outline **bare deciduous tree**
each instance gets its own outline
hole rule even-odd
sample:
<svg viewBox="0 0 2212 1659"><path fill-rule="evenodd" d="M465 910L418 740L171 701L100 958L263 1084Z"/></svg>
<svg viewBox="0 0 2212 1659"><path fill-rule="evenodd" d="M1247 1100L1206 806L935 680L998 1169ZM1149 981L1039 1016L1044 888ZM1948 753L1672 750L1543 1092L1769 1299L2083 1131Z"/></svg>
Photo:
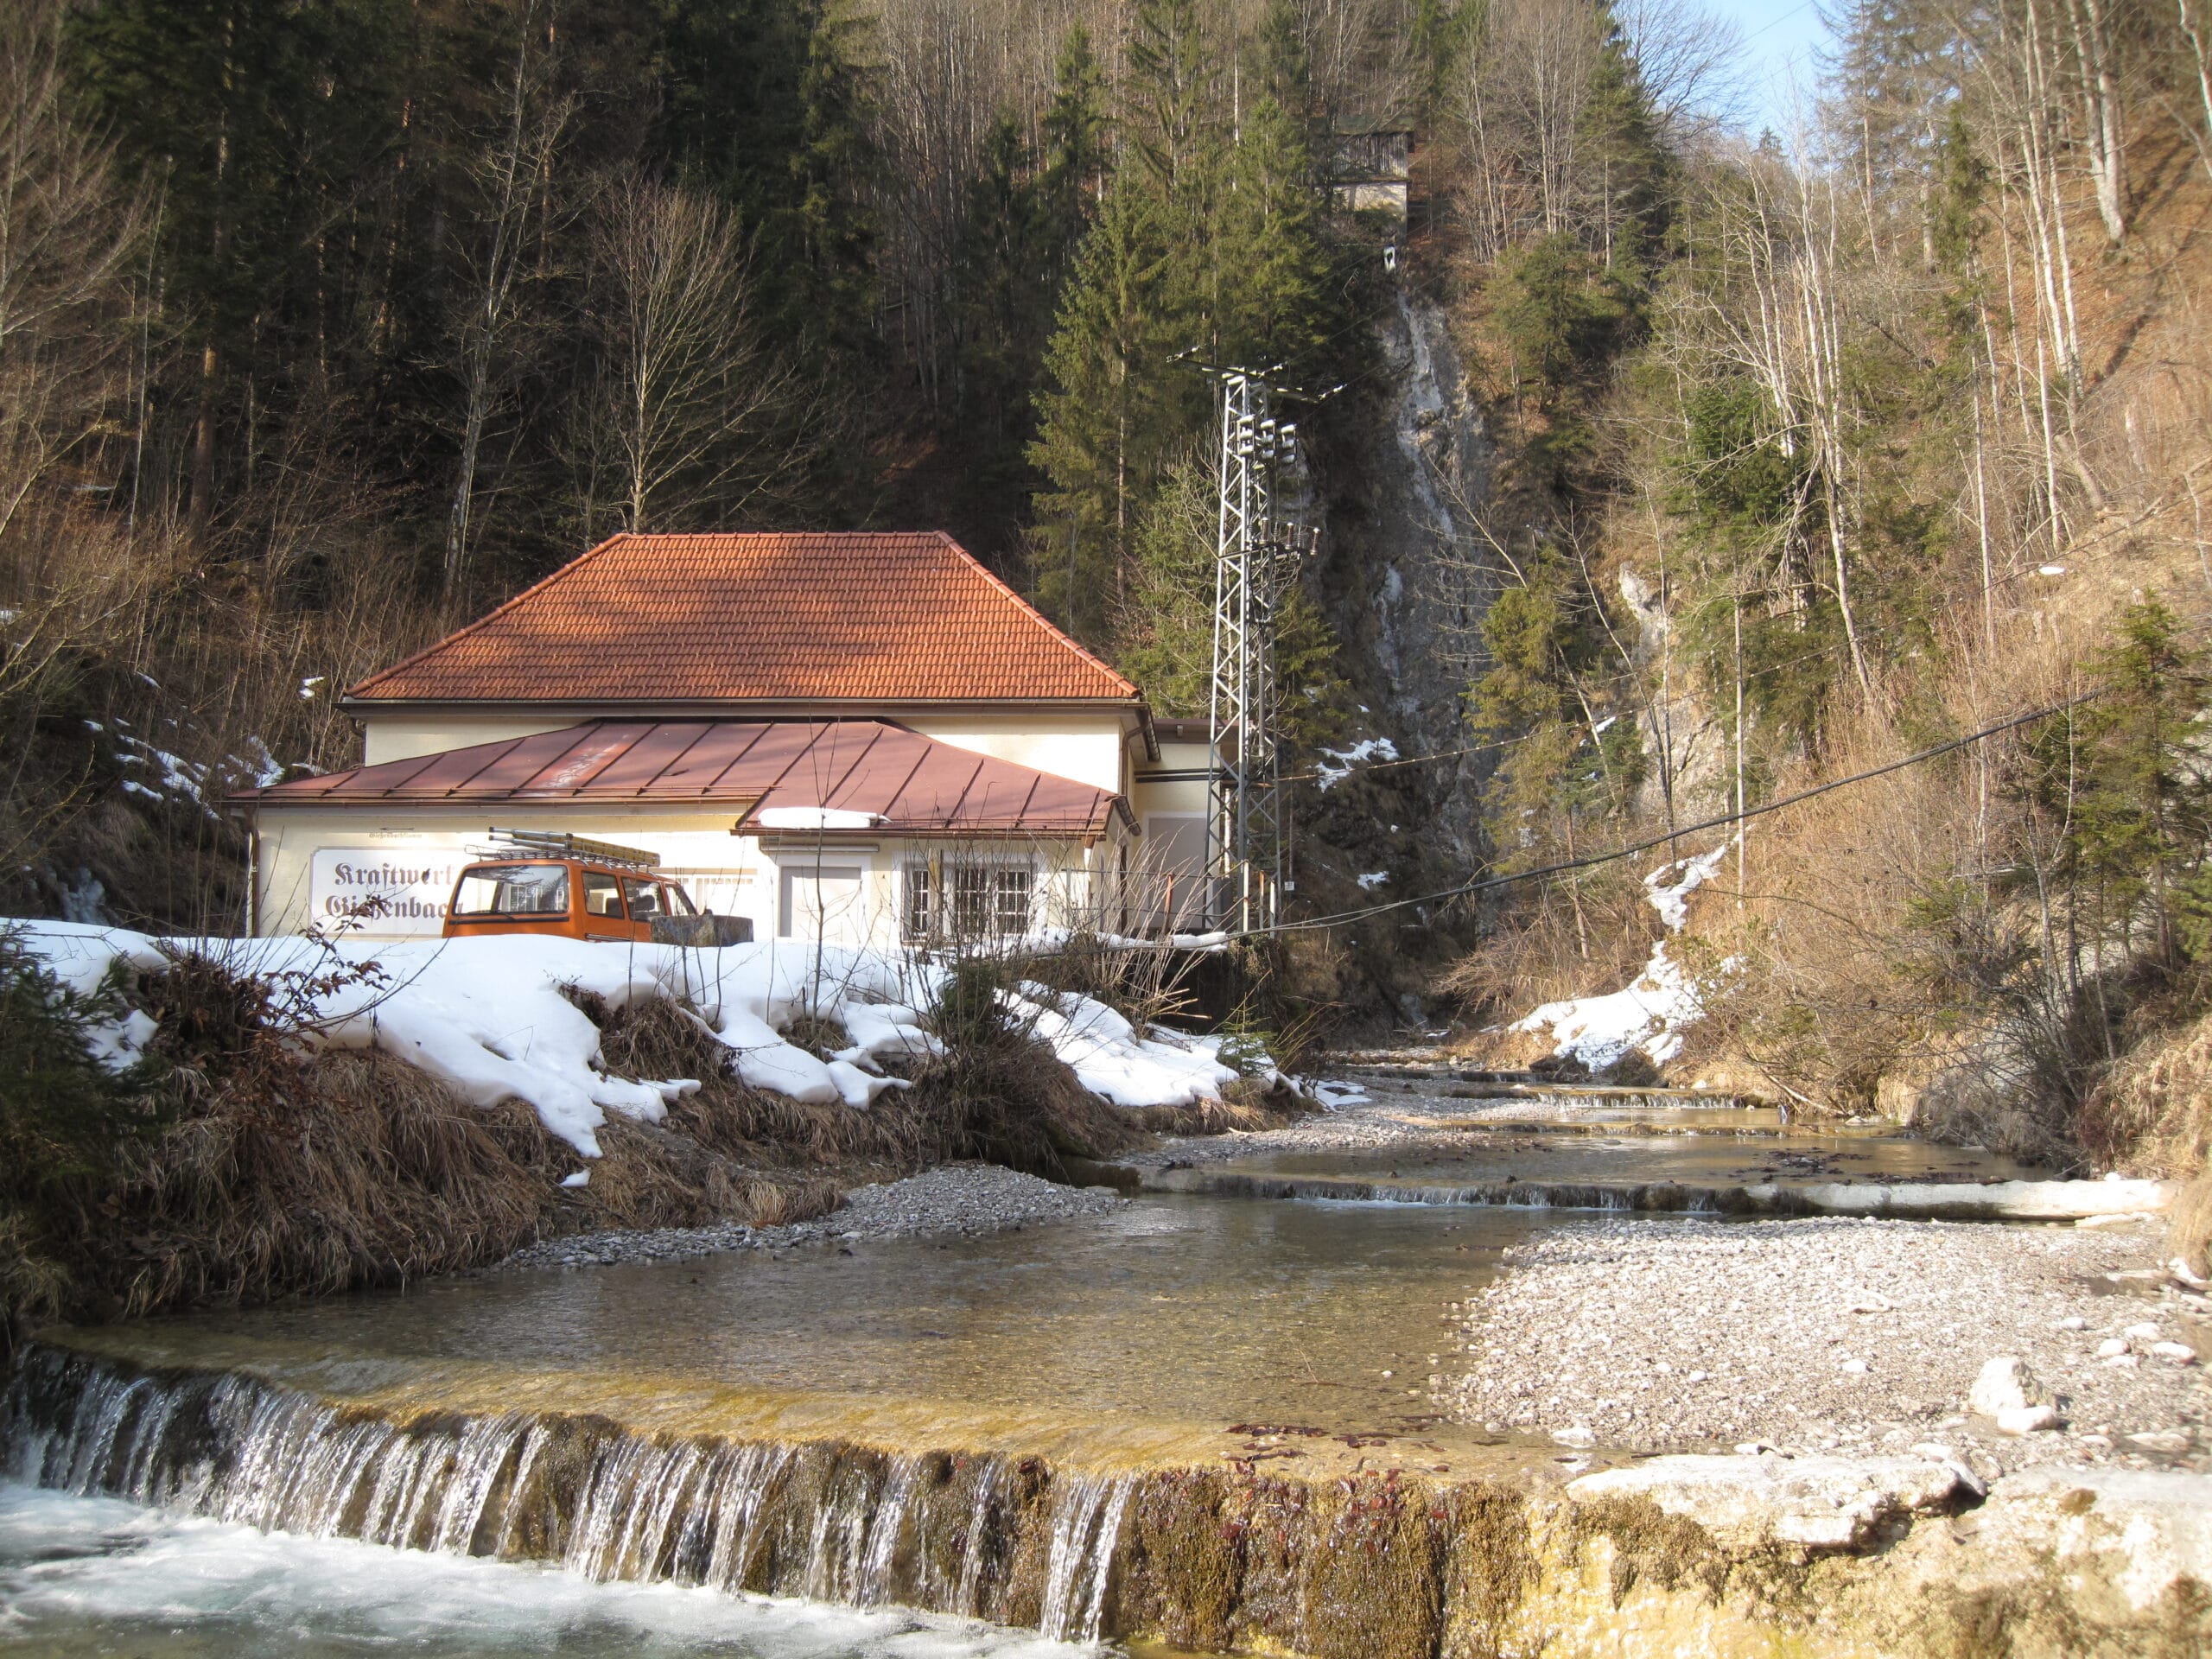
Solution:
<svg viewBox="0 0 2212 1659"><path fill-rule="evenodd" d="M592 240L591 285L601 326L599 375L588 424L594 497L611 485L613 516L629 532L729 522L760 502L785 493L809 448L813 404L789 363L766 337L747 240L727 211L699 194L626 175L607 191Z"/></svg>
<svg viewBox="0 0 2212 1659"><path fill-rule="evenodd" d="M464 235L459 262L466 273L465 302L456 322L454 340L461 391L455 474L446 535L442 579L448 601L459 597L466 581L476 533L483 448L488 429L513 391L514 340L524 322L524 295L533 270L532 247L550 236L554 157L573 113L574 99L551 91L556 36L537 0L527 0L517 24L514 60L499 130L467 154L481 207Z"/></svg>

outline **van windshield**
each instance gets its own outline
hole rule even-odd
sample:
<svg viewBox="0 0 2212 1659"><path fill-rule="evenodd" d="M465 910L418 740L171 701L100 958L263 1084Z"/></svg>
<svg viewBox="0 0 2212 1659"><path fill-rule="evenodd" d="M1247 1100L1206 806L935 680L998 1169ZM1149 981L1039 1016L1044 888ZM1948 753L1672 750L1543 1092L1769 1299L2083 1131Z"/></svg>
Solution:
<svg viewBox="0 0 2212 1659"><path fill-rule="evenodd" d="M451 909L454 916L566 915L569 908L567 867L558 863L476 867L463 872Z"/></svg>

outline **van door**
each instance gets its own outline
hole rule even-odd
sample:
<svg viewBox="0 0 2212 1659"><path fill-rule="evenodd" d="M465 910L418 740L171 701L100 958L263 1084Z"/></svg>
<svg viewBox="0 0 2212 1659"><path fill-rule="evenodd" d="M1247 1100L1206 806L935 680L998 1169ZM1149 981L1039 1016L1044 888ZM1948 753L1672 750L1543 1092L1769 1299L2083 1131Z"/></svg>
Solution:
<svg viewBox="0 0 2212 1659"><path fill-rule="evenodd" d="M586 868L579 870L582 915L579 918L583 937L588 939L628 941L635 937L623 903L620 881L613 874Z"/></svg>

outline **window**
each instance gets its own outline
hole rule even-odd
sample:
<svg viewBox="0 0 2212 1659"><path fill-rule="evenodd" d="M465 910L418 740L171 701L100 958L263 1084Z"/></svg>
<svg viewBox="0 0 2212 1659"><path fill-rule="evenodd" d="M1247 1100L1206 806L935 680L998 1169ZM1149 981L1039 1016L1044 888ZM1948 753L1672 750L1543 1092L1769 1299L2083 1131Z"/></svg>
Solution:
<svg viewBox="0 0 2212 1659"><path fill-rule="evenodd" d="M917 862L906 867L901 921L903 939L910 943L946 938L963 942L1026 934L1030 929L1033 876L1028 866L944 861L934 876L929 866Z"/></svg>
<svg viewBox="0 0 2212 1659"><path fill-rule="evenodd" d="M1030 927L1032 874L1027 868L993 870L993 932L1004 936L1026 935Z"/></svg>
<svg viewBox="0 0 2212 1659"><path fill-rule="evenodd" d="M631 919L645 923L661 912L660 889L653 881L639 878L625 878L622 886Z"/></svg>
<svg viewBox="0 0 2212 1659"><path fill-rule="evenodd" d="M609 874L586 869L582 875L586 912L589 917L617 920L623 920L624 915L620 896L620 885L617 878Z"/></svg>
<svg viewBox="0 0 2212 1659"><path fill-rule="evenodd" d="M663 913L673 916L692 916L699 913L682 886L671 882L661 884L659 888Z"/></svg>
<svg viewBox="0 0 2212 1659"><path fill-rule="evenodd" d="M478 867L464 873L452 909L455 916L566 916L569 906L567 867L556 864Z"/></svg>
<svg viewBox="0 0 2212 1659"><path fill-rule="evenodd" d="M901 925L902 938L909 944L931 940L938 931L936 912L937 905L930 868L926 863L912 863L905 868Z"/></svg>
<svg viewBox="0 0 2212 1659"><path fill-rule="evenodd" d="M988 867L963 863L951 868L952 933L956 939L969 940L988 937L994 932L993 873Z"/></svg>

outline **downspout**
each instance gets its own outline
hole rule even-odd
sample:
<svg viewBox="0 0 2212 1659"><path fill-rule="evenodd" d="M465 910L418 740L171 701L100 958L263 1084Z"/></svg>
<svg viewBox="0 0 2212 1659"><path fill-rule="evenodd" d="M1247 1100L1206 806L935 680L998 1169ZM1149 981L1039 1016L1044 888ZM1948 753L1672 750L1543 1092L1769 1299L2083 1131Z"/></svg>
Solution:
<svg viewBox="0 0 2212 1659"><path fill-rule="evenodd" d="M246 933L248 938L259 938L262 932L261 838L257 812L248 810Z"/></svg>

